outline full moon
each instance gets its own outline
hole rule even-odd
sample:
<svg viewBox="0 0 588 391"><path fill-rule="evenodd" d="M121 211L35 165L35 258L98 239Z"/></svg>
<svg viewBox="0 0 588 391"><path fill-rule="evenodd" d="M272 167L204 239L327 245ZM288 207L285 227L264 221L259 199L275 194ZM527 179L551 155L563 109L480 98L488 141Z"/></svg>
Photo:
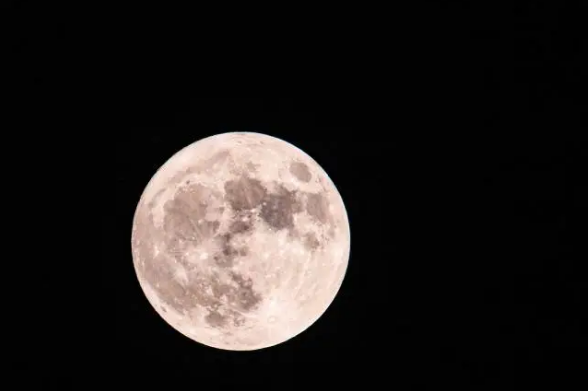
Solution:
<svg viewBox="0 0 588 391"><path fill-rule="evenodd" d="M237 351L262 349L282 343L302 333L322 316L334 299L341 286L347 269L350 251L350 232L347 214L342 198L330 178L315 160L294 145L274 137L257 133L235 132L216 135L198 141L182 149L165 162L148 183L140 199L134 215L131 241L134 265L140 286L150 304L169 325L192 340L214 348Z"/></svg>

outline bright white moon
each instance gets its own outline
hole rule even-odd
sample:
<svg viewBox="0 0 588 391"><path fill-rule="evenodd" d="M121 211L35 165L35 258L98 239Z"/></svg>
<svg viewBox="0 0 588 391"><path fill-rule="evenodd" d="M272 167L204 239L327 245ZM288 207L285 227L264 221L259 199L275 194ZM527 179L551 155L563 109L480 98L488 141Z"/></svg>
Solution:
<svg viewBox="0 0 588 391"><path fill-rule="evenodd" d="M137 207L133 223L132 244L134 264L140 285L150 303L163 319L182 334L202 344L225 350L255 350L277 345L303 332L322 315L334 299L341 285L347 268L350 250L350 233L347 215L341 196L324 170L309 156L296 147L280 139L257 133L225 133L200 140L179 151L160 168L146 187Z"/></svg>

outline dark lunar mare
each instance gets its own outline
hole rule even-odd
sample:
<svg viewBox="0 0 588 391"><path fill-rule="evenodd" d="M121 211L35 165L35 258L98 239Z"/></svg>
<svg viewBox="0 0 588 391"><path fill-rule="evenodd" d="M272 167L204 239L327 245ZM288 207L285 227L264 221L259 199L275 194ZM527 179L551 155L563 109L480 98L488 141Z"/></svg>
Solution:
<svg viewBox="0 0 588 391"><path fill-rule="evenodd" d="M317 220L321 223L328 223L330 215L328 207L328 201L326 197L320 193L306 193L306 210L309 215Z"/></svg>
<svg viewBox="0 0 588 391"><path fill-rule="evenodd" d="M251 279L230 270L236 258L247 254L247 247L236 248L233 240L236 236L251 234L254 230L253 223L256 212L269 227L280 230L294 231L294 214L305 210L311 217L324 224L330 220L327 197L319 193L306 193L290 191L278 182L272 182L272 192L260 181L246 176L225 182L225 199L234 214L227 231L219 234L219 221L206 221L205 216L212 197L221 197L200 185L194 183L178 191L164 206L164 230L160 233L153 225L153 220L141 221L143 227L139 234L144 245L138 250L144 262L141 275L165 303L180 313L201 306L210 310L204 320L211 326L221 328L230 324L238 326L243 324L244 319L238 312L246 313L257 308L263 299L254 289ZM184 257L187 248L198 245L202 240L213 237L218 240L221 251L213 256L216 264L229 272L232 283L223 283L218 275L196 274L185 287L173 277L173 264L166 260L163 254L169 254L189 271L192 267ZM315 235L310 233L300 238L307 249L316 250L321 244ZM233 309L224 314L219 313L219 303L223 295ZM153 242L164 243L166 248L158 256L151 251ZM212 295L205 293L210 288Z"/></svg>
<svg viewBox="0 0 588 391"><path fill-rule="evenodd" d="M285 228L292 229L294 226L294 214L298 212L302 211L302 206L299 200L298 192L288 190L280 184L275 183L277 190L272 193L267 193L261 208L260 217L271 227L278 230L287 229Z"/></svg>
<svg viewBox="0 0 588 391"><path fill-rule="evenodd" d="M193 184L186 188L179 189L173 198L164 204L164 230L171 238L195 242L193 243L197 244L206 238L213 236L218 230L220 223L217 221L210 221L204 220L210 196L205 196L205 191L204 186Z"/></svg>
<svg viewBox="0 0 588 391"><path fill-rule="evenodd" d="M225 296L229 305L242 312L247 312L256 308L262 300L260 294L256 292L250 279L233 271L229 276L233 284L223 283L217 275L209 275L202 272L192 276L188 284L183 285L174 278L173 271L174 263L167 260L165 254L172 257L188 271L194 267L183 257L187 248L197 245L204 239L214 237L217 233L220 225L218 221L212 222L204 220L211 191L195 184L179 191L164 206L164 229L162 233L155 226L151 215L140 220L141 227L136 234L141 243L138 249L143 265L137 270L141 277L154 289L161 300L179 313L200 306L207 308L210 312L205 319L210 326L221 327L231 323L236 326L243 325L244 319L238 312L230 310L224 316L218 312L221 297ZM230 243L231 233L220 237L226 245L222 251L227 257L224 261L245 253L247 249L234 249ZM258 188L251 194L244 191L251 197L244 201L234 201L239 207L257 197ZM153 251L153 243L164 243L165 247L157 256ZM245 225L239 224L233 227L238 234L252 228ZM212 290L212 296L207 293L208 287Z"/></svg>
<svg viewBox="0 0 588 391"><path fill-rule="evenodd" d="M233 241L234 237L240 235L250 235L253 231L253 213L248 211L243 211L233 214L232 221L228 227L228 231L218 236L216 241L220 244L221 251L214 255L213 259L217 265L223 268L228 268L233 266L236 258L240 256L246 256L249 252L249 248L235 245Z"/></svg>
<svg viewBox="0 0 588 391"><path fill-rule="evenodd" d="M289 172L293 175L299 180L303 182L309 182L312 178L310 171L307 166L303 163L299 162L292 162L289 167Z"/></svg>
<svg viewBox="0 0 588 391"><path fill-rule="evenodd" d="M243 176L235 180L230 180L224 183L225 197L226 199L234 211L240 211L248 209L252 209L259 205L267 194L267 189L262 185L261 181L245 176Z"/></svg>

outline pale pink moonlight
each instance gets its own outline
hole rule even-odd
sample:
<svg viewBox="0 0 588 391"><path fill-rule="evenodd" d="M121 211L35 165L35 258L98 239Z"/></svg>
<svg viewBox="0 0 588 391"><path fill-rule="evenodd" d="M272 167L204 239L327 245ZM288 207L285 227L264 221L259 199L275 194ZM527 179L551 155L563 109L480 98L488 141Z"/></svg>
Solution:
<svg viewBox="0 0 588 391"><path fill-rule="evenodd" d="M257 133L239 133L218 134L193 143L172 156L155 174L143 192L135 213L132 234L132 248L135 270L141 287L146 297L156 311L167 323L190 339L211 347L228 350L255 350L277 345L301 333L319 319L333 301L342 284L347 269L350 251L350 230L345 206L337 189L323 169L309 156L293 145L277 138Z"/></svg>

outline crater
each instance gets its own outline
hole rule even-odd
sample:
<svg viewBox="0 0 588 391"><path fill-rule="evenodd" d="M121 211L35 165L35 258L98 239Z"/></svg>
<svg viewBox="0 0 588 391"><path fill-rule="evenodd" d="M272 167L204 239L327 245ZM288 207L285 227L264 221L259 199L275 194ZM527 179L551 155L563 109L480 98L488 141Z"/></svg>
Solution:
<svg viewBox="0 0 588 391"><path fill-rule="evenodd" d="M293 228L294 224L293 214L301 211L302 209L297 197L297 192L293 191L289 191L279 184L275 193L268 193L264 200L260 213L260 217L271 227L280 230L287 228Z"/></svg>
<svg viewBox="0 0 588 391"><path fill-rule="evenodd" d="M289 167L289 170L292 175L302 182L308 182L311 180L312 176L309 169L308 168L304 163L298 162L292 162Z"/></svg>

